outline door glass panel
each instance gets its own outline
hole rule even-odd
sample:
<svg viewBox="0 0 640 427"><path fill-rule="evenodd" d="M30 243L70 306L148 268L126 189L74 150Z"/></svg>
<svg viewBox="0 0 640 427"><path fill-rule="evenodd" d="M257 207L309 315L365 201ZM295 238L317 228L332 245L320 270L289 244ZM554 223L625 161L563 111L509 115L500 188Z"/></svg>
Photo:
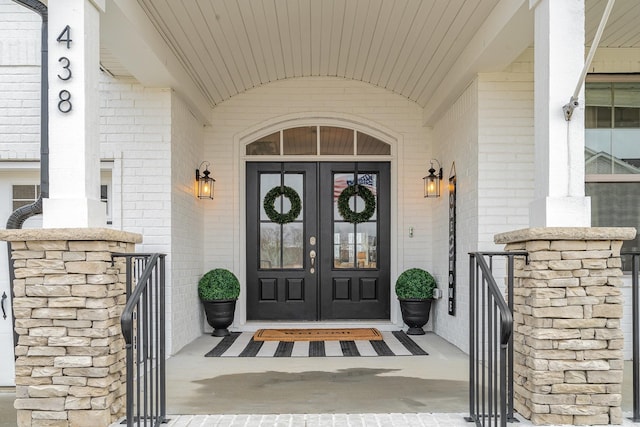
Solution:
<svg viewBox="0 0 640 427"><path fill-rule="evenodd" d="M285 173L283 182L281 182L282 174L278 173L262 173L260 177L260 255L259 264L261 269L303 268L304 250L303 215L304 201L304 175L300 173ZM300 213L294 222L283 224L274 223L268 217L264 209L264 201L267 193L274 188L278 188L282 183L287 186L293 188L301 199L302 208ZM288 213L291 209L291 202L288 197L280 196L274 200L273 206L277 213Z"/></svg>
<svg viewBox="0 0 640 427"><path fill-rule="evenodd" d="M283 268L294 269L303 269L303 263L304 241L303 224L300 222L284 224L283 227Z"/></svg>
<svg viewBox="0 0 640 427"><path fill-rule="evenodd" d="M357 135L357 155L390 155L390 145L378 139L364 133L358 132Z"/></svg>
<svg viewBox="0 0 640 427"><path fill-rule="evenodd" d="M343 219L338 210L338 199L341 193L349 186L354 185L353 174L351 173L336 173L334 176L334 191L333 195L334 199L333 206L335 220L343 220ZM369 189L375 198L376 204L374 212L369 220L377 220L377 174L367 173L358 174L358 180L359 184L364 186ZM355 212L362 212L365 208L365 201L359 196L355 195L350 198L349 203L350 209Z"/></svg>
<svg viewBox="0 0 640 427"><path fill-rule="evenodd" d="M273 188L280 185L280 180L281 174L268 173L264 173L260 175L260 196L259 200L260 218L261 221L269 221L264 208L263 202L267 193ZM277 198L274 202L274 206L277 212L281 213L281 198Z"/></svg>
<svg viewBox="0 0 640 427"><path fill-rule="evenodd" d="M313 155L317 154L317 126L307 126L305 127L299 127L287 129L283 131L283 155Z"/></svg>
<svg viewBox="0 0 640 427"><path fill-rule="evenodd" d="M357 261L357 267L363 269L375 269L377 266L377 224L374 222L366 222L357 225L356 241Z"/></svg>
<svg viewBox="0 0 640 427"><path fill-rule="evenodd" d="M246 150L247 155L280 155L280 132L276 132L253 142L247 145Z"/></svg>
<svg viewBox="0 0 640 427"><path fill-rule="evenodd" d="M335 173L334 176L333 207L335 220L343 220L338 210L338 199L340 195L348 186L353 184L354 174L352 173ZM351 198L350 203L351 209L354 209L353 198Z"/></svg>
<svg viewBox="0 0 640 427"><path fill-rule="evenodd" d="M325 155L354 155L354 131L350 129L335 127L320 127L320 154Z"/></svg>
<svg viewBox="0 0 640 427"><path fill-rule="evenodd" d="M304 210L303 196L304 192L303 188L304 182L303 174L298 173L294 174L287 173L284 177L284 185L288 186L294 189L297 193L300 198L302 207L300 213L296 219L296 221L302 221ZM282 211L286 213L290 210L291 205L288 198L284 198Z"/></svg>
<svg viewBox="0 0 640 427"><path fill-rule="evenodd" d="M371 191L375 198L376 209L368 221L356 224L346 222L339 212L338 207L338 199L341 193L348 187L354 184L354 173L334 173L334 204L334 268L346 268L373 269L377 268L377 183L378 177L376 173L358 173L358 183ZM352 211L359 213L365 209L365 200L358 195L350 197L349 206Z"/></svg>
<svg viewBox="0 0 640 427"><path fill-rule="evenodd" d="M334 225L334 268L354 268L355 264L355 244L354 225L349 223L337 222Z"/></svg>
<svg viewBox="0 0 640 427"><path fill-rule="evenodd" d="M259 264L261 269L279 269L281 266L281 240L280 225L278 224L264 222L260 224L260 260Z"/></svg>
<svg viewBox="0 0 640 427"><path fill-rule="evenodd" d="M376 204L376 208L374 212L370 218L370 220L377 220L377 174L367 173L359 173L358 176L358 183L364 186L369 189L375 198ZM356 208L358 213L359 212L365 209L365 203L363 199L357 196Z"/></svg>

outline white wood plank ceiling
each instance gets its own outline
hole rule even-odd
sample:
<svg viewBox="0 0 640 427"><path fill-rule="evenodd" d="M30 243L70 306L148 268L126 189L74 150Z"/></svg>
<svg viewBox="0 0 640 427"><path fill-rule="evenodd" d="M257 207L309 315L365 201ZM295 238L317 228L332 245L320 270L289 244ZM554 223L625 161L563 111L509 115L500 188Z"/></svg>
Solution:
<svg viewBox="0 0 640 427"><path fill-rule="evenodd" d="M457 57L499 0L236 0L137 0L192 78L207 97L212 106L248 89L281 79L310 76L335 76L367 82L393 91L424 105Z"/></svg>
<svg viewBox="0 0 640 427"><path fill-rule="evenodd" d="M136 0L212 107L237 94L266 83L289 78L312 76L334 76L366 82L393 91L424 107L450 70L455 61L500 0L181 0ZM618 0L600 46L610 47L640 47L640 0ZM585 0L587 45L592 40L607 0Z"/></svg>
<svg viewBox="0 0 640 427"><path fill-rule="evenodd" d="M640 48L640 1L636 0L617 0L615 3L599 44L600 47L617 48ZM607 0L585 0L585 38L587 46L591 45L606 6Z"/></svg>

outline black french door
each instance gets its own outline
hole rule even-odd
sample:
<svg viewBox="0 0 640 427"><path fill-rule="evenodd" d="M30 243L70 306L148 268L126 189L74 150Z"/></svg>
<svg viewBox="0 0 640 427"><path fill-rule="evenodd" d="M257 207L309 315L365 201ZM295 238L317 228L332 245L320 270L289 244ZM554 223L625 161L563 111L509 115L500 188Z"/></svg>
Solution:
<svg viewBox="0 0 640 427"><path fill-rule="evenodd" d="M357 162L307 162L261 163L247 163L247 320L320 320L389 319L390 289L389 275L390 244L389 162ZM348 202L347 219L341 214L338 201L342 193L343 206ZM290 218L296 209L295 195L299 197L300 211L296 218ZM273 194L285 193L285 187L290 195L295 191L292 197L278 195L274 200ZM352 197L346 197L357 183L359 188Z"/></svg>

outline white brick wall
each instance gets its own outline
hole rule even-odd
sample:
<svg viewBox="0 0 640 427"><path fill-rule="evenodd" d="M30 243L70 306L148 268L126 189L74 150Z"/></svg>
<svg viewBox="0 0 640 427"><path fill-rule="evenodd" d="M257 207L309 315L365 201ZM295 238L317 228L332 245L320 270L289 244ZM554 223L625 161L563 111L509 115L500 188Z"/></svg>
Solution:
<svg viewBox="0 0 640 427"><path fill-rule="evenodd" d="M171 146L171 171L172 189L171 212L171 268L172 276L171 287L170 312L173 338L171 347L173 353L202 334L203 317L196 286L204 271L203 260L203 212L208 200L200 200L194 197L194 188L195 170L202 161L203 127L194 117L180 98L172 93L171 124L172 141Z"/></svg>
<svg viewBox="0 0 640 427"><path fill-rule="evenodd" d="M14 67L1 67L0 78L0 124L0 159L19 160L39 157L40 143L40 84L39 67L18 66Z"/></svg>
<svg viewBox="0 0 640 427"><path fill-rule="evenodd" d="M0 0L0 71L0 160L19 160L39 158L40 110L40 33L41 21L38 15L10 0Z"/></svg>
<svg viewBox="0 0 640 427"><path fill-rule="evenodd" d="M216 184L216 201L205 206L205 269L217 267L229 268L237 274L244 286L244 267L237 262L243 258L244 243L240 237L241 219L240 194L244 194L241 164L233 141L250 129L284 116L318 113L324 117L333 116L388 130L400 137L397 160L394 164L398 187L398 216L393 218L392 231L392 245L398 249L392 262L395 268L391 275L392 287L398 274L406 268L415 267L431 268L431 205L422 196L422 177L427 173L430 148L430 131L421 125L421 108L414 103L383 89L359 82L336 78L317 77L274 82L239 95L217 106L213 111L211 128L205 134L205 158L213 161ZM408 226L414 226L414 238L408 238Z"/></svg>
<svg viewBox="0 0 640 427"><path fill-rule="evenodd" d="M478 84L479 114L478 156L479 172L478 200L479 226L478 244L480 250L494 250L499 249L493 242L493 236L501 232L529 227L529 204L533 199L534 177L533 96L533 50L527 50L521 57L517 59L503 72L480 75Z"/></svg>
<svg viewBox="0 0 640 427"><path fill-rule="evenodd" d="M478 199L479 219L478 250L491 251L503 251L503 246L493 244L494 236L499 233L529 227L529 204L533 200L534 188L533 65L533 49L528 49L502 72L483 74L479 76L479 178ZM494 263L494 275L499 285L506 284L506 264L502 258Z"/></svg>
<svg viewBox="0 0 640 427"><path fill-rule="evenodd" d="M448 316L446 298L436 306L436 332L466 351L468 347L468 314L469 310L468 265L468 253L477 250L490 251L503 249L492 242L496 233L528 227L528 206L533 196L533 75L532 52L527 51L502 72L479 75L434 127L435 156L443 162L445 183L451 170L451 163L455 161L457 176L457 257L456 316ZM437 200L434 216L434 263L441 282L446 278L448 256L447 197ZM496 270L500 275L501 265L496 264ZM449 195L444 185L444 195Z"/></svg>
<svg viewBox="0 0 640 427"><path fill-rule="evenodd" d="M112 205L113 227L142 234L144 242L136 247L138 252L158 252L167 254L167 313L171 313L172 293L172 256L171 225L172 178L171 174L172 104L171 91L167 89L145 88L133 80L117 80L103 74L100 86L100 125L101 159L114 159L113 178L113 198ZM167 342L170 355L172 351L173 329L169 321L167 329Z"/></svg>
<svg viewBox="0 0 640 427"><path fill-rule="evenodd" d="M40 30L42 22L39 16L35 13L11 0L0 0L0 22L2 22L2 26L0 26L0 66L38 66L40 63L40 39L41 35Z"/></svg>
<svg viewBox="0 0 640 427"><path fill-rule="evenodd" d="M533 50L528 50L502 72L480 75L478 84L479 114L478 160L479 168L478 204L479 222L478 246L480 250L502 250L492 242L495 234L516 229L529 227L529 203L533 200L534 178L533 79Z"/></svg>
<svg viewBox="0 0 640 427"><path fill-rule="evenodd" d="M467 349L468 345L468 257L467 253L476 250L478 230L478 209L477 192L478 168L477 164L478 150L478 81L474 81L436 124L433 131L433 138L436 142L433 155L442 163L444 180L442 188L442 198L429 200L434 206L434 212L431 218L434 229L434 270L445 296L435 305L435 331L440 335L462 349ZM457 185L456 190L457 210L456 315L451 317L448 313L448 230L448 180L453 162L455 162Z"/></svg>
<svg viewBox="0 0 640 427"><path fill-rule="evenodd" d="M171 92L166 89L156 89L144 88L134 81L116 80L104 75L101 82L100 119L101 157L105 159L114 159L114 194L121 194L121 199L115 198L113 207L114 227L143 234L145 240L139 249L149 252L167 252L170 248L171 188Z"/></svg>

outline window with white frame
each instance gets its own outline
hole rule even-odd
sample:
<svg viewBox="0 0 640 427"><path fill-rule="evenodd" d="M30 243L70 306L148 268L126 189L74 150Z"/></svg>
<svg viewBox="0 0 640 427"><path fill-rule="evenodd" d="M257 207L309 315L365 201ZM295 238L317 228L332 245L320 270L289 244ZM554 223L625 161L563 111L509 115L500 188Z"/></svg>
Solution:
<svg viewBox="0 0 640 427"><path fill-rule="evenodd" d="M19 208L33 203L37 200L40 194L40 185L27 184L25 185L12 185L12 206L14 211Z"/></svg>
<svg viewBox="0 0 640 427"><path fill-rule="evenodd" d="M591 197L592 207L592 226L640 227L640 74L632 75L608 75L590 75L585 86L586 107L585 112L585 167L586 195ZM640 236L633 240L625 242L622 250L640 251Z"/></svg>
<svg viewBox="0 0 640 427"><path fill-rule="evenodd" d="M110 186L106 184L102 184L100 187L100 197L102 202L105 203L106 215L107 220L107 224L110 225L112 224L111 211L111 207L109 201L110 197Z"/></svg>

